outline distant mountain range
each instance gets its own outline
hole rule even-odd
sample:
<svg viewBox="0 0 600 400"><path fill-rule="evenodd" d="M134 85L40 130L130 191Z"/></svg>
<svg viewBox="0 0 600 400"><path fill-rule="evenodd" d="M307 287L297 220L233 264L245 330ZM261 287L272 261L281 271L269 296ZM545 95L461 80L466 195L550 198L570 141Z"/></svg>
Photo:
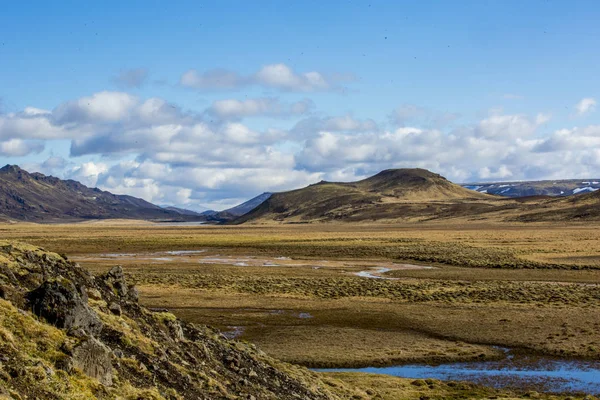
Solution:
<svg viewBox="0 0 600 400"><path fill-rule="evenodd" d="M351 222L386 221L421 221L450 219L512 221L600 220L600 180L574 180L496 183L457 185L439 175L423 169L393 169L383 171L369 178L354 182L320 182L301 189L277 193L264 193L235 207L220 212L212 211L198 212L176 207L161 207L132 196L117 195L95 188L89 188L74 180L65 180L37 173L29 173L15 165L8 165L0 169L0 220L12 220L38 222L64 222L94 219L141 219L155 221L196 221L210 223L303 223L336 221Z"/></svg>
<svg viewBox="0 0 600 400"><path fill-rule="evenodd" d="M125 195L117 195L95 188L90 188L74 180L65 180L37 173L30 173L14 165L7 165L0 169L0 218L7 220L14 220L38 222L48 222L71 221L91 219L113 219L117 218L177 221L184 221L193 220L195 216L183 215L174 211L165 209L141 199Z"/></svg>
<svg viewBox="0 0 600 400"><path fill-rule="evenodd" d="M203 215L206 211L202 212L198 212L187 209L171 206L163 206L164 209L167 210L175 212L181 215L191 216L195 216L199 217Z"/></svg>
<svg viewBox="0 0 600 400"><path fill-rule="evenodd" d="M504 196L509 197L541 196L567 196L582 193L595 191L600 189L600 179L571 179L569 180L555 180L533 181L507 182L479 183L470 183L461 185L464 187L478 192Z"/></svg>

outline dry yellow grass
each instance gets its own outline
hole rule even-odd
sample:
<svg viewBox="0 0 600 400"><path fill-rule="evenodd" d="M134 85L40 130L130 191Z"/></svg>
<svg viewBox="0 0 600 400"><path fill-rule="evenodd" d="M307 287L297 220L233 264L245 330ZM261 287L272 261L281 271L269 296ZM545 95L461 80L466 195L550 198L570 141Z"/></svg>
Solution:
<svg viewBox="0 0 600 400"><path fill-rule="evenodd" d="M540 353L597 359L600 349L600 333L595 321L600 320L600 299L595 284L600 283L600 228L583 225L466 224L360 225L322 225L226 227L178 227L153 224L105 224L47 225L20 224L0 226L0 233L7 238L23 240L71 255L86 267L99 271L119 262L140 285L143 302L149 306L170 308L177 315L192 321L211 324L224 329L231 326L246 326L243 339L259 342L270 354L309 365L346 365L460 359L479 356L493 357L495 353L487 345L513 346ZM125 259L97 258L98 253L129 253L206 249L218 254L233 256L251 255L265 257L288 256L318 263L322 259L338 261L316 270L308 266L286 268L200 264L179 259L172 262L150 261L141 257ZM402 261L437 266L431 270L400 270L388 273L400 281L378 281L351 276L365 264ZM364 351L351 352L331 351L326 348L347 348L362 340ZM422 351L434 343L438 355ZM409 338L410 348L393 343ZM456 350L457 344L471 350L465 354ZM306 342L319 342L318 346L301 347ZM307 312L313 318L298 318L298 314Z"/></svg>

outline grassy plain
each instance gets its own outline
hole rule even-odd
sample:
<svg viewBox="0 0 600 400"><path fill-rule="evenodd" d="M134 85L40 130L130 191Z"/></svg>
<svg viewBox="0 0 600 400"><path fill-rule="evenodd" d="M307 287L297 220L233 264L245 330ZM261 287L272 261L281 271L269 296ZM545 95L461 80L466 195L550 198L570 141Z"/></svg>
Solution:
<svg viewBox="0 0 600 400"><path fill-rule="evenodd" d="M210 226L173 226L143 223L103 222L65 225L0 225L1 238L21 240L67 255L93 271L102 271L119 262L140 288L142 302L151 307L166 308L188 321L208 324L241 334L240 338L256 343L266 352L284 360L315 367L382 365L406 362L434 362L497 358L501 354L494 346L514 347L528 352L598 360L600 350L600 228L588 225L436 223L420 224L318 224L220 227ZM396 269L385 274L393 280L361 278L353 273L392 262L430 266L434 269ZM162 253L175 250L205 250L205 253L177 255ZM254 257L273 262L246 265L237 261ZM274 265L281 256L293 259L298 265ZM103 253L130 253L125 257L99 256ZM231 262L210 262L210 258L227 257ZM351 381L357 379L352 375L340 375Z"/></svg>

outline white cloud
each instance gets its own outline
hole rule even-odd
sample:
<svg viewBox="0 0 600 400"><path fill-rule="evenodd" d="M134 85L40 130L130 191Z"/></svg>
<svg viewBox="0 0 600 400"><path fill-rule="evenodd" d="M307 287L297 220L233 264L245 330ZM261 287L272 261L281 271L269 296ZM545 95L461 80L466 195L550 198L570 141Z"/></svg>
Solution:
<svg viewBox="0 0 600 400"><path fill-rule="evenodd" d="M540 127L549 119L548 115L540 114L532 118L522 115L510 115L494 113L478 122L448 131L427 128L405 127L387 131L345 132L322 132L308 139L305 146L296 156L297 166L312 171L320 171L332 176L340 176L339 171L346 171L342 175L352 181L350 171L355 171L356 177L372 174L386 168L419 167L430 169L458 182L480 180L540 178L555 174L556 164L574 157L562 148L552 149L555 159L535 153L544 141L536 136ZM561 164L562 172L568 177L569 164ZM579 156L588 158L581 147ZM587 145L594 143L588 139Z"/></svg>
<svg viewBox="0 0 600 400"><path fill-rule="evenodd" d="M334 75L327 77L318 71L302 72L297 72L283 63L265 65L253 74L244 75L225 69L215 69L202 72L192 69L185 72L180 79L180 85L199 90L232 90L251 85L261 86L265 88L291 92L335 91L340 89L336 84L340 79L341 75Z"/></svg>
<svg viewBox="0 0 600 400"><path fill-rule="evenodd" d="M264 191L286 190L308 185L321 179L322 174L274 168L221 168L177 166L173 167L145 162L128 161L119 163L105 171L101 172L98 182L99 187L117 194L126 194L133 195L158 204L172 204L183 208L200 209L207 207L213 209L224 209L238 204Z"/></svg>
<svg viewBox="0 0 600 400"><path fill-rule="evenodd" d="M208 110L209 113L223 119L240 119L245 117L260 116L281 117L296 116L306 114L314 107L314 103L307 99L290 104L285 104L281 102L276 98L257 98L255 99L240 100L234 99L228 99L215 101Z"/></svg>
<svg viewBox="0 0 600 400"><path fill-rule="evenodd" d="M288 129L272 126L259 119L254 126L240 120L250 116L280 116L302 112L313 104L285 103L270 97L242 100L223 100L213 103L207 112L190 112L159 98L142 99L123 92L101 92L58 105L51 111L29 107L20 112L0 115L0 155L19 157L43 150L43 139L70 141L71 159L54 156L33 167L43 172L74 179L117 193L139 196L156 203L198 208L202 205L223 208L263 192L292 189L325 179L347 181L362 178L387 168L420 167L440 173L455 181L510 179L533 179L600 175L600 128L595 126L565 128L546 134L542 128L551 117L546 114L528 115L493 112L484 118L467 124L438 127L431 124L429 114L413 119L412 124L398 127L351 115L327 116L317 114L301 120ZM403 116L411 116L407 107Z"/></svg>
<svg viewBox="0 0 600 400"><path fill-rule="evenodd" d="M596 105L597 103L595 99L590 97L591 98L584 98L578 102L575 106L576 111L578 116L582 116L591 112L595 111Z"/></svg>
<svg viewBox="0 0 600 400"><path fill-rule="evenodd" d="M53 116L59 124L87 122L115 122L123 119L138 102L137 98L126 93L120 92L113 92L103 91L88 97L84 97L77 100L65 103L56 108L53 112Z"/></svg>
<svg viewBox="0 0 600 400"><path fill-rule="evenodd" d="M23 112L23 115L28 116L40 116L47 115L51 114L51 111L41 109L33 107L26 107Z"/></svg>
<svg viewBox="0 0 600 400"><path fill-rule="evenodd" d="M44 170L59 170L64 169L67 165L68 164L67 160L62 157L58 156L51 156L42 163L41 166Z"/></svg>
<svg viewBox="0 0 600 400"><path fill-rule="evenodd" d="M475 137L492 138L521 138L531 136L539 126L547 121L548 117L543 115L539 115L533 120L524 115L507 115L495 114L484 119L478 123L473 132Z"/></svg>
<svg viewBox="0 0 600 400"><path fill-rule="evenodd" d="M265 86L280 89L286 91L295 91L306 92L311 91L326 90L330 89L330 84L320 72L295 73L291 68L284 64L273 64L262 67L255 75L255 82Z"/></svg>
<svg viewBox="0 0 600 400"><path fill-rule="evenodd" d="M0 115L0 139L53 139L69 137L70 133L68 127L57 125L52 121L52 117L50 113L45 113L34 111L38 109L26 108L22 113L11 113L4 115Z"/></svg>
<svg viewBox="0 0 600 400"><path fill-rule="evenodd" d="M108 172L108 167L106 164L102 163L87 162L77 166L67 173L67 177L78 181L89 187L95 187L97 183L99 176L103 173Z"/></svg>
<svg viewBox="0 0 600 400"><path fill-rule="evenodd" d="M183 74L180 80L180 84L184 86L200 90L213 90L234 89L245 85L248 83L247 79L234 72L223 69L213 69L202 73L192 69Z"/></svg>
<svg viewBox="0 0 600 400"><path fill-rule="evenodd" d="M24 156L28 155L32 153L39 153L44 150L44 145L42 143L35 141L27 141L19 139L11 139L0 143L0 155L8 157L15 157Z"/></svg>
<svg viewBox="0 0 600 400"><path fill-rule="evenodd" d="M345 116L329 117L310 117L299 121L291 130L291 131L297 138L312 137L322 132L366 132L380 130L378 125L373 119L359 119L349 115L343 115Z"/></svg>
<svg viewBox="0 0 600 400"><path fill-rule="evenodd" d="M479 177L484 180L495 179L508 179L513 175L509 168L505 165L501 165L501 166L493 170L488 167L484 167L479 170Z"/></svg>
<svg viewBox="0 0 600 400"><path fill-rule="evenodd" d="M584 151L600 147L600 125L592 125L584 128L559 129L546 138L539 141L533 150L540 153L552 153L570 151Z"/></svg>

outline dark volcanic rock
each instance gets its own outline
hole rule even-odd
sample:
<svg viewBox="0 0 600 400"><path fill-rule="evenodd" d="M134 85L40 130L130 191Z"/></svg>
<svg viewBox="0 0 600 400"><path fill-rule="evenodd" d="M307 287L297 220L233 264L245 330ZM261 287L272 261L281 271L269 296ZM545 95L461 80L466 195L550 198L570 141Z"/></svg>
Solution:
<svg viewBox="0 0 600 400"><path fill-rule="evenodd" d="M91 335L98 334L102 328L102 324L96 313L87 305L87 295L84 300L73 283L63 278L60 278L54 281L46 281L38 288L32 291L27 294L27 299L34 314L43 318L51 324L59 328L70 330L82 329L87 333Z"/></svg>

